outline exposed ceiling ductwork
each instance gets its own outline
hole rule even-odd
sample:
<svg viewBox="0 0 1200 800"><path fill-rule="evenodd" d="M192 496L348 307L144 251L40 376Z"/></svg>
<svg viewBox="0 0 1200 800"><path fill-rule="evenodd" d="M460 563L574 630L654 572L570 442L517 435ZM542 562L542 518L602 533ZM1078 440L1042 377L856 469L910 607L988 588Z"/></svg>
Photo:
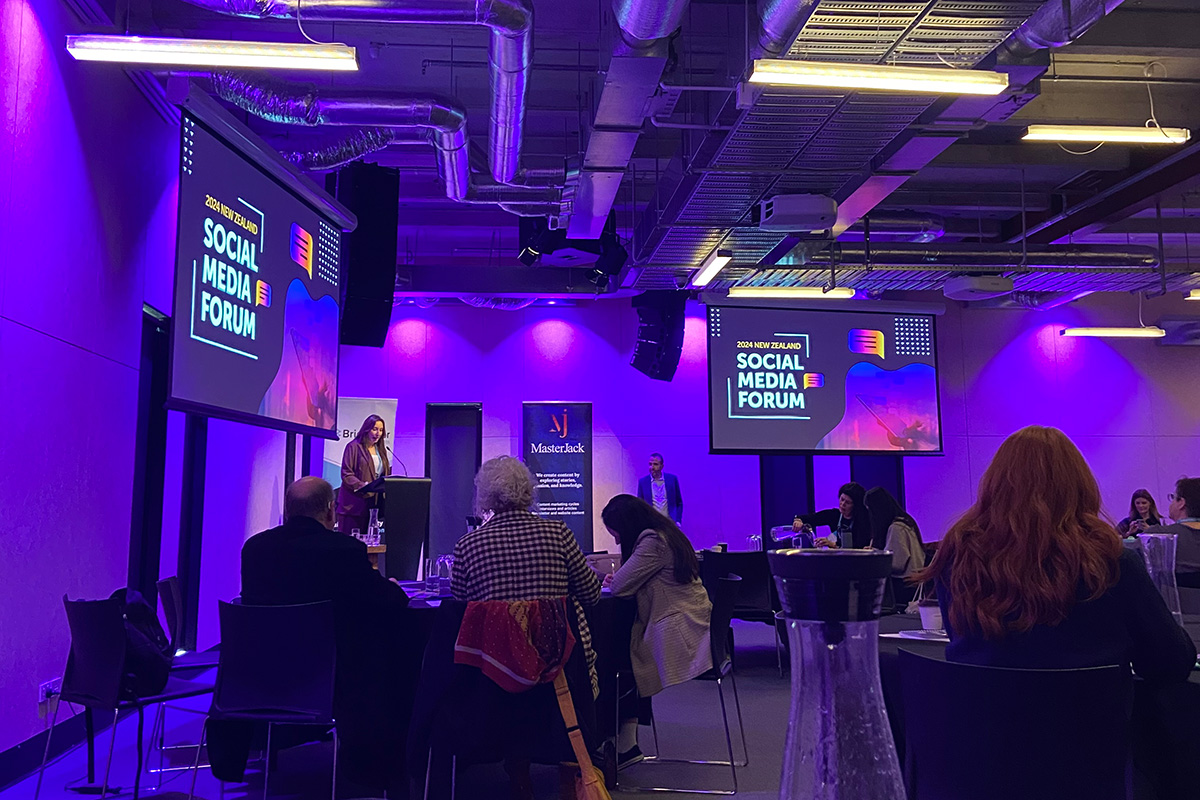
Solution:
<svg viewBox="0 0 1200 800"><path fill-rule="evenodd" d="M667 39L681 24L689 0L614 0L614 12L620 33L620 41L614 46L574 194L568 228L569 237L575 239L596 239L602 233L641 132L651 98L656 94L668 60Z"/></svg>
<svg viewBox="0 0 1200 800"><path fill-rule="evenodd" d="M1154 248L1138 246L1090 246L1056 245L1023 248L1019 245L953 244L891 244L875 246L811 243L797 249L776 266L764 268L744 276L736 285L759 287L828 286L834 284L868 292L942 290L949 279L965 275L998 275L1010 278L1016 293L1056 293L1079 294L1092 291L1143 291L1156 288L1164 281L1170 291L1188 287L1197 279L1185 265L1169 264L1164 269Z"/></svg>
<svg viewBox="0 0 1200 800"><path fill-rule="evenodd" d="M929 96L767 88L733 96L713 118L709 134L696 138L667 170L639 223L634 239L636 263L648 265L638 277L637 288L657 287L656 271L671 279L719 246L735 252L735 265L722 276L733 280L751 264L768 268L802 240L747 227L750 210L760 199L781 193L811 193L832 196L841 206L836 234L849 229L922 168L979 124L1007 118L1025 103L1025 95L1014 93L991 99L968 98L952 100ZM1022 25L1030 22L1028 41L1066 41L1079 35L1102 14L1071 14L1072 32L1054 37L1054 21L1062 18L1063 0L971 0L901 3L889 6L886 26L876 4L824 0L811 9L801 31L781 55L785 58L862 63L936 64L938 54L962 69L981 64ZM1025 86L1045 71L1043 66L1022 64L996 66L1009 72L1014 87ZM846 34L859 28L865 33L860 37ZM1071 0L1071 7L1090 4ZM773 4L763 1L759 12Z"/></svg>
<svg viewBox="0 0 1200 800"><path fill-rule="evenodd" d="M680 25L688 5L687 0L614 0L614 9L622 38L614 50L597 110L574 200L568 231L571 238L596 238L603 228L632 155L651 100L657 94L667 61L666 40ZM776 55L786 49L816 6L818 0L758 0L760 20L759 46L754 55Z"/></svg>
<svg viewBox="0 0 1200 800"><path fill-rule="evenodd" d="M932 244L893 244L869 247L834 243L828 247L796 259L795 264L845 265L852 267L904 267L908 266L951 267L961 270L998 270L1074 268L1131 268L1149 271L1157 268L1159 263L1156 251L1148 247L1110 247L1044 246L1025 249L1018 245Z"/></svg>
<svg viewBox="0 0 1200 800"><path fill-rule="evenodd" d="M533 9L530 0L185 0L194 5L223 14L255 18L302 18L306 22L348 22L486 26L490 32L488 59L491 93L488 159L493 179L499 183L511 183L519 176L528 79L532 64Z"/></svg>
<svg viewBox="0 0 1200 800"><path fill-rule="evenodd" d="M219 97L264 119L285 124L309 126L351 126L376 132L357 140L363 146L390 141L387 130L398 129L411 139L412 131L420 131L435 147L448 198L459 202L501 204L557 204L562 190L554 185L519 185L497 184L471 172L465 112L455 101L435 96L371 93L303 85L290 86L239 75L218 74L213 76L213 86ZM293 157L298 162L318 163L326 156L322 153L310 153ZM529 175L530 182L543 182L545 176L540 172ZM336 153L328 160L337 161L340 157Z"/></svg>
<svg viewBox="0 0 1200 800"><path fill-rule="evenodd" d="M1042 7L1017 29L1005 44L1005 48L1020 58L1028 57L1041 50L1062 47L1074 41L1105 16L1122 4L1123 0L1047 0Z"/></svg>

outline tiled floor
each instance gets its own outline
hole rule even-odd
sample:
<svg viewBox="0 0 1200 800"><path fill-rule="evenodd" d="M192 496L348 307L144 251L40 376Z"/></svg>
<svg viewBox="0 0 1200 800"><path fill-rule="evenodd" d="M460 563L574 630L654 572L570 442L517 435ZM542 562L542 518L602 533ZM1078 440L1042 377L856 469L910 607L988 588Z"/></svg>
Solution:
<svg viewBox="0 0 1200 800"><path fill-rule="evenodd" d="M790 691L788 680L778 676L771 630L767 625L734 623L737 642L737 679L750 752L750 766L738 769L739 797L749 800L765 800L777 798ZM726 747L718 697L714 683L693 682L667 690L655 700L659 739L667 758L726 759ZM280 753L278 770L272 770L270 784L271 800L319 800L330 797L331 746L326 743L294 748ZM621 772L622 790L616 797L637 798L687 796L638 792L636 784L718 789L732 786L728 767L686 765L644 764ZM86 752L80 746L48 766L41 796L45 800L75 800L83 796L65 787L86 775ZM121 721L118 727L111 783L123 787L120 797L132 797L132 780L136 765L136 717ZM507 798L507 781L500 766L480 766L461 771L457 787L458 798ZM143 776L141 797L149 800L186 799L192 779L191 770L169 773L156 789L157 776ZM202 716L173 709L167 716L167 744L194 742L198 739ZM262 773L252 765L247 774L250 783L225 785L225 799L262 798ZM533 767L538 798L558 798L557 769ZM203 768L196 776L196 798L211 800L222 797L221 785ZM31 800L36 780L36 775L0 793L0 800ZM110 737L106 731L97 741L98 770L102 772ZM345 786L339 788L338 800L368 796ZM729 707L736 754L741 757L732 702ZM179 764L189 763L195 751L181 750L174 753ZM642 731L642 750L653 751L649 728ZM207 708L207 696L183 703L197 709ZM146 725L148 737L153 714L148 712ZM157 766L157 752L150 759Z"/></svg>

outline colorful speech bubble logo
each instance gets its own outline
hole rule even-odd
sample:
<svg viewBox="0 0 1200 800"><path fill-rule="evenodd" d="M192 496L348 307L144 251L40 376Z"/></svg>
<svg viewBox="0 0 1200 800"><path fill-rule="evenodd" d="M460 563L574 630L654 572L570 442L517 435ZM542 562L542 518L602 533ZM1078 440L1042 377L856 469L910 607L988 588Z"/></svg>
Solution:
<svg viewBox="0 0 1200 800"><path fill-rule="evenodd" d="M849 350L853 353L875 355L884 358L884 335L882 331L866 329L850 329L848 337Z"/></svg>
<svg viewBox="0 0 1200 800"><path fill-rule="evenodd" d="M271 305L271 285L259 279L256 283L256 294L255 305L269 308Z"/></svg>
<svg viewBox="0 0 1200 800"><path fill-rule="evenodd" d="M311 280L313 261L313 240L311 234L297 224L292 222L291 229L291 259L303 268Z"/></svg>
<svg viewBox="0 0 1200 800"><path fill-rule="evenodd" d="M821 373L805 373L803 377L803 389L824 387L824 375Z"/></svg>

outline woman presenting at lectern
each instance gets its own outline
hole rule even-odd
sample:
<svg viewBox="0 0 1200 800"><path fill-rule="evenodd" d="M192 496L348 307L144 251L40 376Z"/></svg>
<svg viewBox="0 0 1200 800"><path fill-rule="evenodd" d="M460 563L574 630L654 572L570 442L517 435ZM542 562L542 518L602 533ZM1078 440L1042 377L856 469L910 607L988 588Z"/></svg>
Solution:
<svg viewBox="0 0 1200 800"><path fill-rule="evenodd" d="M356 493L378 477L390 474L390 466L386 450L386 430L384 420L379 415L370 415L364 421L356 437L349 442L344 451L341 473L342 483L338 492L336 513L339 531L350 535L356 528L364 535L367 531L370 509L377 507L378 496L374 493Z"/></svg>

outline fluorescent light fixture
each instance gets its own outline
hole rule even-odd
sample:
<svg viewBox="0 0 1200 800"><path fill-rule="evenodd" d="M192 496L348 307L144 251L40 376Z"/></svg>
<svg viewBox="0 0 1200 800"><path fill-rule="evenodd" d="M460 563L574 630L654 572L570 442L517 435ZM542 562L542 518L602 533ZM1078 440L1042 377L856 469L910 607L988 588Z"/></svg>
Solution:
<svg viewBox="0 0 1200 800"><path fill-rule="evenodd" d="M733 258L733 253L728 250L713 250L704 260L692 281L693 287L702 287L710 283Z"/></svg>
<svg viewBox="0 0 1200 800"><path fill-rule="evenodd" d="M1177 144L1187 142L1191 135L1190 130L1182 128L1131 126L1077 125L1050 125L1038 124L1029 126L1023 139L1031 141L1102 143L1160 144Z"/></svg>
<svg viewBox="0 0 1200 800"><path fill-rule="evenodd" d="M1185 300L1192 301L1200 301L1200 289L1193 289L1185 295Z"/></svg>
<svg viewBox="0 0 1200 800"><path fill-rule="evenodd" d="M964 69L862 65L774 59L759 59L754 61L754 69L749 79L750 83L819 88L846 89L933 94L998 95L1008 88L1008 76L1004 73Z"/></svg>
<svg viewBox="0 0 1200 800"><path fill-rule="evenodd" d="M792 287L752 286L738 287L730 287L727 297L734 298L783 299L852 299L855 295L855 290L848 287L839 287L828 289L821 287Z"/></svg>
<svg viewBox="0 0 1200 800"><path fill-rule="evenodd" d="M109 35L77 35L67 37L67 50L76 60L151 65L201 67L294 69L333 71L358 71L355 48L340 44L308 44L144 37Z"/></svg>
<svg viewBox="0 0 1200 800"><path fill-rule="evenodd" d="M1074 337L1115 338L1163 338L1166 334L1165 330L1156 326L1140 326L1138 327L1074 327L1064 328L1061 332L1061 336Z"/></svg>

